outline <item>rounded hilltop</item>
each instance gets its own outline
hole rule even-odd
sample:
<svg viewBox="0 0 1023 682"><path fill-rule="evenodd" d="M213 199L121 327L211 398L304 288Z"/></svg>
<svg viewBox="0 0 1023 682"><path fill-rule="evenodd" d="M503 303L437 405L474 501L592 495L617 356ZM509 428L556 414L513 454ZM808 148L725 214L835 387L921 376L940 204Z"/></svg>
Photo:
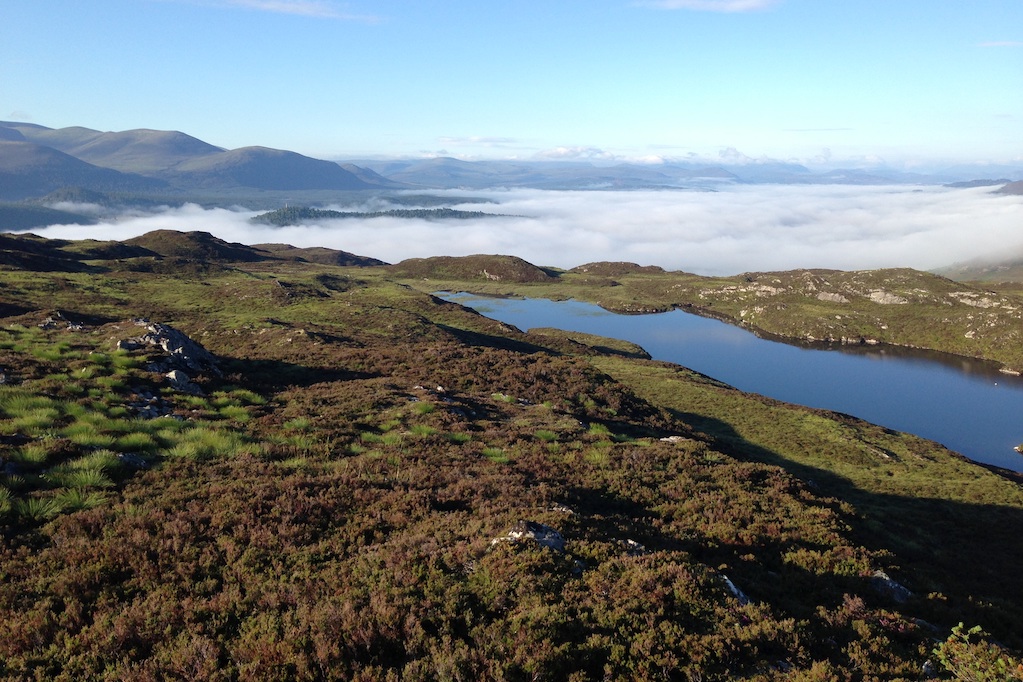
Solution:
<svg viewBox="0 0 1023 682"><path fill-rule="evenodd" d="M391 267L392 273L400 277L415 279L475 281L504 281L518 283L551 282L557 280L557 275L548 269L541 268L515 256L495 255L471 255L458 257L443 256L407 259Z"/></svg>

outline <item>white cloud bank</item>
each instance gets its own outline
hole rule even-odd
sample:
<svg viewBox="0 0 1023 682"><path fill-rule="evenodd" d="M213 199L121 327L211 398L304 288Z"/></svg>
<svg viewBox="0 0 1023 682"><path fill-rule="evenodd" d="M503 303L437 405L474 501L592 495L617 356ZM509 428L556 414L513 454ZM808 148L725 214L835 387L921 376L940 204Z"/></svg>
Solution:
<svg viewBox="0 0 1023 682"><path fill-rule="evenodd" d="M93 226L55 226L34 232L53 238L124 239L157 229L202 230L229 241L248 244L280 242L301 246L325 246L393 262L412 257L493 253L516 255L538 265L568 268L597 260L627 261L708 275L801 268L864 269L899 267L931 269L977 257L1003 257L1023 252L1023 197L992 195L989 188L889 187L761 185L730 187L718 192L678 191L572 191L515 190L471 193L493 199L500 204L467 204L459 208L522 216L438 222L392 218L329 220L314 224L282 228L252 225L248 220L254 212L221 209L207 210L191 205L148 216L133 216ZM450 197L471 194L449 192Z"/></svg>

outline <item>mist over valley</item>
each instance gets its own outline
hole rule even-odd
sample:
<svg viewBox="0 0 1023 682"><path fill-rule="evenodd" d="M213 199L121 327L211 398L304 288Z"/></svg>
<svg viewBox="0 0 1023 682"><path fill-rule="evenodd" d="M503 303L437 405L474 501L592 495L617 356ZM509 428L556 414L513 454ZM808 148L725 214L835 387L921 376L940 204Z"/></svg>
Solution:
<svg viewBox="0 0 1023 682"><path fill-rule="evenodd" d="M923 176L881 167L855 169L823 168L816 171L796 163L722 156L729 163L687 162L639 164L598 161L462 161L450 158L336 163L263 147L226 150L180 132L147 130L103 132L80 127L57 129L26 123L0 122L0 168L1 230L29 230L57 238L123 240L155 229L206 230L223 239L247 244L285 242L302 247L331 247L393 262L413 257L491 253L515 255L540 265L568 268L593 261L624 260L707 275L801 268L864 269L887 267L938 268L976 259L998 262L1023 255L1023 236L1018 229L1023 199L1016 191L1023 167L958 167ZM249 220L259 213L291 205L380 216L306 220L284 227L261 226ZM415 210L461 211L456 220L425 219ZM998 179L977 180L987 171Z"/></svg>
<svg viewBox="0 0 1023 682"><path fill-rule="evenodd" d="M284 242L303 247L324 246L358 253L393 262L415 257L493 253L515 255L541 265L567 268L593 261L624 260L707 275L802 268L859 269L906 267L928 270L979 257L996 261L1023 251L1023 235L1018 228L1023 201L1019 196L992 194L990 188L953 189L930 186L734 186L714 192L666 190L594 191L495 190L483 192L448 191L435 193L449 208L496 215L448 220L387 217L316 220L283 227L254 224L251 219L262 211L234 208L204 208L194 204L113 215L99 207L64 202L55 206L69 211L98 216L96 225L52 225L33 232L54 238L122 240L156 229L204 230L226 240L248 244ZM378 212L410 205L389 202L386 197L357 203L327 204L328 209L349 212ZM488 203L464 201L467 195Z"/></svg>

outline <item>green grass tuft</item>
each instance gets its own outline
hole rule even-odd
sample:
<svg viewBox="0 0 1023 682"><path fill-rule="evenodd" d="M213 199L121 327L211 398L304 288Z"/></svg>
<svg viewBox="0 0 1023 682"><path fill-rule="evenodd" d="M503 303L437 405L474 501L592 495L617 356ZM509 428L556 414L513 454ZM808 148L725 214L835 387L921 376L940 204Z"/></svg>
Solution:
<svg viewBox="0 0 1023 682"><path fill-rule="evenodd" d="M42 522L53 518L61 512L61 506L56 500L49 498L23 498L14 502L14 513L23 519L35 522Z"/></svg>
<svg viewBox="0 0 1023 682"><path fill-rule="evenodd" d="M482 454L492 462L500 464L508 463L510 460L509 456L501 448L491 447L487 447L483 449Z"/></svg>
<svg viewBox="0 0 1023 682"><path fill-rule="evenodd" d="M55 494L53 499L63 512L70 512L94 508L105 503L108 499L106 494L95 490L87 490L80 487L63 490Z"/></svg>

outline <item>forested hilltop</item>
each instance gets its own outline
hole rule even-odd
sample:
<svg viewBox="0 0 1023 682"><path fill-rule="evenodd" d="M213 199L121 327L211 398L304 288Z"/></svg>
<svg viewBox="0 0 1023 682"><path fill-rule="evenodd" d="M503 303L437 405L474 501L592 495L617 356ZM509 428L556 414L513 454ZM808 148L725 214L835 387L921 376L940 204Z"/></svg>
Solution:
<svg viewBox="0 0 1023 682"><path fill-rule="evenodd" d="M1023 587L1015 577L1022 561L1023 489L1017 479L978 466L931 442L839 415L746 394L678 366L644 359L642 349L605 339L547 331L526 334L410 286L429 288L438 273L466 288L614 293L621 308L668 304L632 293L667 274L610 263L562 274L502 256L385 265L350 254L273 245L257 248L168 230L122 243L2 236L0 254L0 678L15 680L686 679L690 680L1021 679ZM826 290L858 304L830 273ZM741 287L774 286L769 276L752 275ZM719 308L726 294L703 287Z"/></svg>
<svg viewBox="0 0 1023 682"><path fill-rule="evenodd" d="M286 207L255 216L251 219L254 223L265 224L282 227L320 220L380 218L386 217L404 219L447 220L457 219L462 220L507 216L479 211L467 211L448 208L412 209L392 209L380 211L343 211L302 207Z"/></svg>

